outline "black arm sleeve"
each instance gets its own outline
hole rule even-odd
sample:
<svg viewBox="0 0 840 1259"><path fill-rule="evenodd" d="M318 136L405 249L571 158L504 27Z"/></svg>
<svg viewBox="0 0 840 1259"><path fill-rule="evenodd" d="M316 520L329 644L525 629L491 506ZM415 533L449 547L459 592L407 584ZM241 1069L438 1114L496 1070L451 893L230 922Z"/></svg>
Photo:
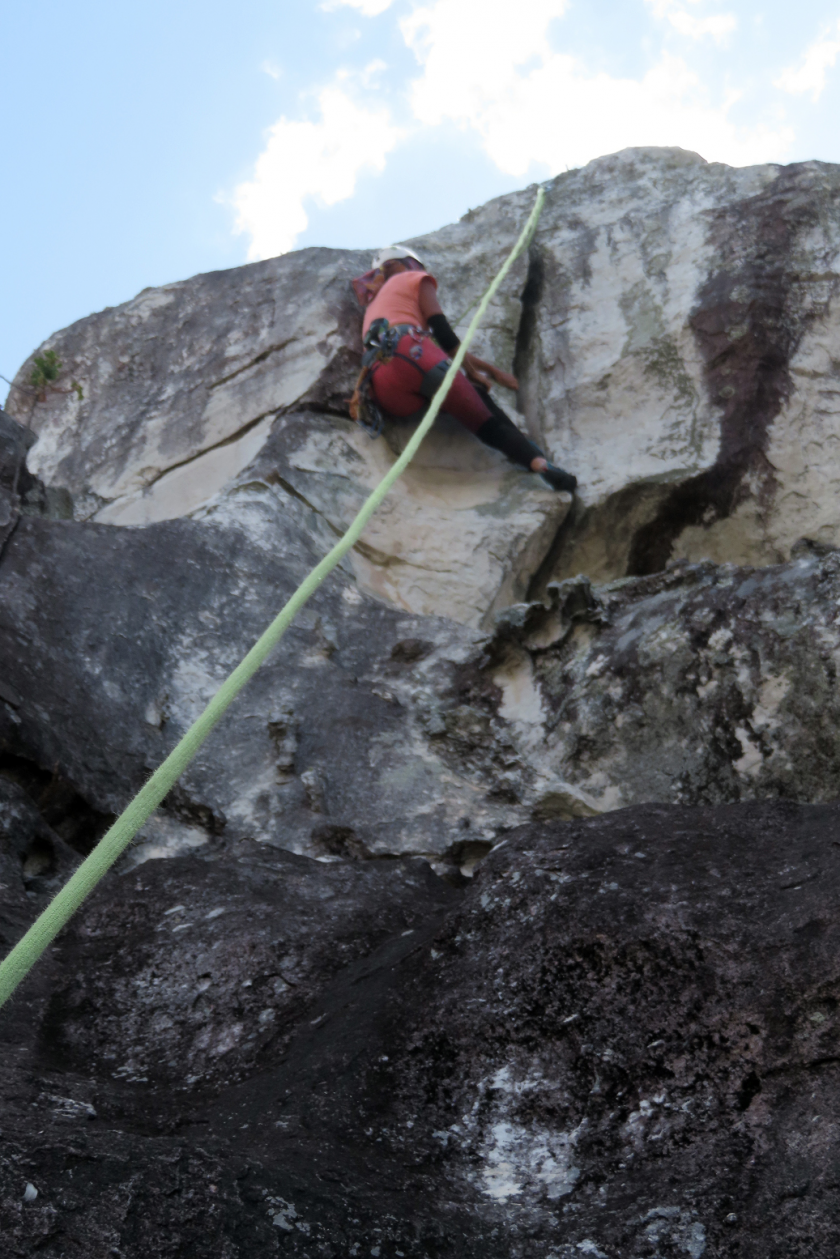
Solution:
<svg viewBox="0 0 840 1259"><path fill-rule="evenodd" d="M489 395L482 391L481 397L491 411L491 415L476 433L484 444L498 450L513 462L529 470L534 458L543 456L543 452L522 433Z"/></svg>
<svg viewBox="0 0 840 1259"><path fill-rule="evenodd" d="M430 316L428 320L429 328L441 349L447 354L451 354L460 346L460 341L449 324L446 316L441 313Z"/></svg>

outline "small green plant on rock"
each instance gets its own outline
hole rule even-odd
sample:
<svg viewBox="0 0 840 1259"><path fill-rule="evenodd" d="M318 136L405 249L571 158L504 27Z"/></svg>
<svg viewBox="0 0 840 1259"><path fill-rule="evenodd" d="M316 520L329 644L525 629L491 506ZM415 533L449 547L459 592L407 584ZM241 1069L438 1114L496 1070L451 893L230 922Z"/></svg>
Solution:
<svg viewBox="0 0 840 1259"><path fill-rule="evenodd" d="M35 356L35 367L30 376L30 383L36 390L43 391L52 383L58 379L62 364L54 350L48 350L41 356Z"/></svg>
<svg viewBox="0 0 840 1259"><path fill-rule="evenodd" d="M65 393L76 392L79 401L83 400L83 388L76 380L71 381L69 388L59 388L56 383L60 376L62 363L54 350L46 350L43 355L36 356L34 360L35 366L30 375L30 383L38 395L38 401L45 402L48 393Z"/></svg>

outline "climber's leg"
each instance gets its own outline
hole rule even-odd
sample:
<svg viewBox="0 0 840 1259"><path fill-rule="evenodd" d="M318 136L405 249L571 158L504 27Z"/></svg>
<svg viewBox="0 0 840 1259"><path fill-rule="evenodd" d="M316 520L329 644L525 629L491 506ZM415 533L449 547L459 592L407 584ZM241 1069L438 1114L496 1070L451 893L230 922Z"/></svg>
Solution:
<svg viewBox="0 0 840 1259"><path fill-rule="evenodd" d="M481 390L481 395L491 413L489 417L478 431L477 435L483 443L498 450L513 462L530 471L533 460L544 458L543 452L515 425L489 394Z"/></svg>
<svg viewBox="0 0 840 1259"><path fill-rule="evenodd" d="M541 450L522 433L488 393L480 392L492 414L477 434L484 443L497 449L513 462L532 471L538 472L553 489L574 493L577 483L573 475L549 463Z"/></svg>
<svg viewBox="0 0 840 1259"><path fill-rule="evenodd" d="M486 391L475 388L463 373L459 373L447 394L442 408L487 445L498 450L514 463L530 471L538 472L552 488L573 492L577 480L570 474L549 464L541 450L522 433ZM413 415L427 405L428 399L420 389L424 374L448 357L430 337L419 339L408 334L399 341L398 355L375 367L371 375L371 388L377 404L387 413L398 418Z"/></svg>

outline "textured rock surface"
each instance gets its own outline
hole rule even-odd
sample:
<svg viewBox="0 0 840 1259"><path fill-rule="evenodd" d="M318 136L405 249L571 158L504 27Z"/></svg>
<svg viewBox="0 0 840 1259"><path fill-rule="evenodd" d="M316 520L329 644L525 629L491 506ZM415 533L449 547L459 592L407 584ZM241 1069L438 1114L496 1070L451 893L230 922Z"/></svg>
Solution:
<svg viewBox="0 0 840 1259"><path fill-rule="evenodd" d="M840 553L820 554L804 545L794 562L760 569L681 564L653 576L593 589L584 578L550 587L550 605L529 604L506 611L487 651L485 670L503 689L498 712L509 719L522 761L573 786L601 810L653 799L692 804L779 797L814 801L835 799L840 791L840 712L837 683L840 660Z"/></svg>
<svg viewBox="0 0 840 1259"><path fill-rule="evenodd" d="M671 557L765 564L786 559L800 536L835 545L840 539L834 507L838 432L838 277L840 273L840 169L820 162L732 170L679 151L631 150L556 180L532 263L528 351L521 366L527 413L554 453L565 452L581 477L581 511L570 536L561 539L548 569L561 578L583 572L599 580L658 571Z"/></svg>
<svg viewBox="0 0 840 1259"><path fill-rule="evenodd" d="M549 490L540 479L518 470L496 453L483 446L452 419L445 416L367 528L349 561L360 588L405 611L432 615L440 613L468 625L489 624L497 611L527 596L530 583L570 506L570 496ZM412 429L396 425L375 442L351 422L304 412L278 418L258 457L238 480L244 485L263 480L301 498L337 533L343 533L372 489L381 480L402 449Z"/></svg>
<svg viewBox="0 0 840 1259"><path fill-rule="evenodd" d="M249 488L235 499L236 519L167 522L140 530L23 517L0 567L0 673L12 678L21 702L1 705L0 738L6 756L53 771L69 782L98 814L116 813L167 753L317 558L318 517L292 499L298 525L270 487ZM143 831L148 851L247 837L266 839L297 851L340 853L364 832L363 850L444 853L472 825L481 833L512 821L509 804L492 798L493 786L453 772L423 733L453 685L452 668L467 654L475 636L453 623L405 616L360 595L349 575L330 578L182 779L165 812ZM393 693L408 670L417 692L407 709Z"/></svg>
<svg viewBox="0 0 840 1259"><path fill-rule="evenodd" d="M39 434L28 467L51 488L72 493L76 518L128 527L194 514L225 490L267 476L291 497L302 497L323 519L325 536L344 531L363 500L393 462L406 439L406 426L394 425L375 442L347 418L346 404L359 369L361 317L348 280L367 267L366 255L313 249L243 268L207 275L144 293L127 305L89 317L50 341L65 367L81 378L86 398L54 392L36 406L23 394L15 414ZM362 587L408 611L446 615L476 625L496 610L524 596L572 501L485 447L451 420L443 420L353 553L353 568ZM519 217L503 214L505 252ZM501 265L498 240L479 273Z"/></svg>
<svg viewBox="0 0 840 1259"><path fill-rule="evenodd" d="M133 302L86 318L53 340L66 371L80 369L85 397L52 393L39 405L18 394L10 412L18 418L30 417L40 441L30 468L47 482L64 484L77 498L76 513L86 517L111 502L125 500L156 483L163 474L219 447L225 450L224 468L214 478L212 462L206 462L207 487L198 497L186 483L181 487L184 511L205 500L251 459L266 431L265 425L250 451L236 446L263 419L306 398L326 407L334 400L329 371L345 356L358 326L347 281L354 272L346 256L327 250L308 250L254 266L215 273L141 293Z"/></svg>
<svg viewBox="0 0 840 1259"><path fill-rule="evenodd" d="M148 864L101 889L0 1025L4 1107L0 1191L5 1254L172 1257L345 1256L566 1259L585 1253L614 1259L833 1257L837 1244L838 1074L838 807L767 803L718 809L638 808L583 822L526 828L494 851L463 898L424 871L423 862L328 866L246 844L207 863L196 856ZM24 894L10 882L3 907L13 916Z"/></svg>
<svg viewBox="0 0 840 1259"><path fill-rule="evenodd" d="M500 296L478 348L521 375L522 423L582 479L575 508L444 422L358 548L322 587L126 856L0 1016L0 1226L5 1256L246 1259L266 1255L440 1259L832 1258L837 1252L837 965L840 582L836 505L838 170L817 164L733 171L674 150L623 153L552 181L538 240ZM314 250L152 291L50 339L86 396L52 393L28 413L39 440L0 413L0 944L5 950L162 758L347 521L407 437L398 424L373 443L341 413L357 363L358 316L346 287L365 255ZM420 243L449 310L464 317L506 252L532 200L530 191L496 201Z"/></svg>
<svg viewBox="0 0 840 1259"><path fill-rule="evenodd" d="M274 459L268 449L264 479L255 476L225 493L200 519L171 521L136 529L29 516L21 518L0 567L0 680L9 679L7 702L0 704L0 766L36 796L58 792L65 808L49 819L55 826L80 822L66 836L84 852L110 814L117 813L178 740L222 681L333 539L322 517L275 479L283 451ZM489 772L474 773L468 749L490 732L483 699L465 704L479 635L451 621L404 615L361 593L349 572L330 577L183 778L162 812L149 819L132 858L250 837L314 855L420 852L456 862L529 814L503 779L510 742L494 733ZM559 786L528 775L528 796ZM461 753L449 755L449 731Z"/></svg>
<svg viewBox="0 0 840 1259"><path fill-rule="evenodd" d="M784 561L799 537L840 545L834 505L840 473L838 449L840 178L837 167L821 163L733 169L677 149L639 149L604 158L552 180L532 255L515 266L486 322L478 347L520 374L522 421L555 459L575 469L581 483L575 520L564 523L565 503L533 496L529 479L476 452L483 474L467 487L450 471L445 498L453 514L450 538L468 537L482 556L492 535L493 572L478 574L466 607L451 607L453 581L437 553L432 518L442 505L418 467L357 569L363 584L413 611L455 614L472 624L509 596L510 585L586 573L598 581L658 571L673 557L756 564ZM58 394L33 409L32 422L40 437L29 466L49 485L71 490L78 515L133 525L192 512L245 470L269 437L274 415L314 410L335 418L288 445L288 460L306 480L310 497L336 526L345 518L335 499L354 499L389 455L385 441L369 446L341 417L357 363L359 317L346 281L366 265L367 253L310 250L146 292L127 305L86 319L48 341L85 387L85 401ZM454 225L413 242L438 276L443 305L462 326L517 234L533 196L527 191L492 201ZM443 433L426 455L436 469L452 457L451 445ZM470 467L470 443L464 438L453 463Z"/></svg>
<svg viewBox="0 0 840 1259"><path fill-rule="evenodd" d="M836 798L840 776L837 664L840 653L840 556L804 549L800 559L763 569L687 565L593 590L583 578L551 588L549 602L517 605L503 614L494 633L485 636L443 619L400 614L360 593L348 573L330 579L191 766L164 810L148 823L132 858L251 837L310 855L417 853L463 865L510 827L530 818L574 817L648 800L694 804L776 797L815 801ZM320 518L304 505L261 481L229 494L204 517L129 530L87 523L22 517L0 567L0 674L15 690L0 708L1 748L20 782L20 765L37 766L64 803L50 820L84 851L85 806L91 838L164 757L317 556Z"/></svg>
<svg viewBox="0 0 840 1259"><path fill-rule="evenodd" d="M35 440L34 435L9 418L0 408L0 558L20 516L21 502L21 478L26 476L25 461L27 449Z"/></svg>

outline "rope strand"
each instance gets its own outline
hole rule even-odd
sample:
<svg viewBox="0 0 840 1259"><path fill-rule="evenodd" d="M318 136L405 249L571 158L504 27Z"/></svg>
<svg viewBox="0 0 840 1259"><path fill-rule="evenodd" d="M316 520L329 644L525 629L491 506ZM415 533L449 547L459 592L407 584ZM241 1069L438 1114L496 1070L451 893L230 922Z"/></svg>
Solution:
<svg viewBox="0 0 840 1259"><path fill-rule="evenodd" d="M370 495L340 540L310 573L265 632L220 687L201 714L128 806L0 965L0 1007L6 1002L54 938L100 881L181 776L221 717L279 641L295 616L329 574L358 541L368 521L410 463L431 426L461 366L469 344L489 304L517 257L530 244L544 201L544 189L539 189L535 205L512 251L487 290L426 415L399 458Z"/></svg>

